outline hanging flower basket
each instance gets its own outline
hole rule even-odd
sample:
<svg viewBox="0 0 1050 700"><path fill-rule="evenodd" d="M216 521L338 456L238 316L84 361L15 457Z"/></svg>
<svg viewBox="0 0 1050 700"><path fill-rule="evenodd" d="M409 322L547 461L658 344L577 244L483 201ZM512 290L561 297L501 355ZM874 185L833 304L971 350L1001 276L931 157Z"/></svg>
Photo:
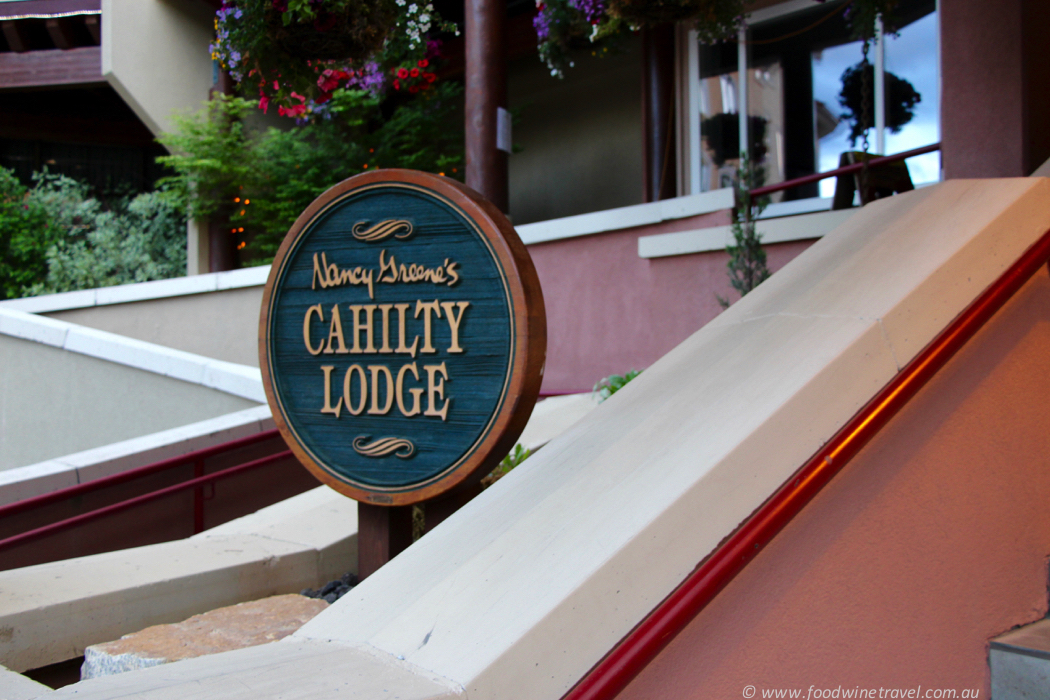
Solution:
<svg viewBox="0 0 1050 700"><path fill-rule="evenodd" d="M631 30L667 23L690 22L697 31L699 40L705 43L715 43L735 36L745 14L744 0L537 0L537 14L534 19L540 56L555 76L562 77L565 68L572 65L569 55L570 51L579 48L581 43L595 46L594 53L606 53L608 48L598 46Z"/></svg>
<svg viewBox="0 0 1050 700"><path fill-rule="evenodd" d="M393 0L355 0L355 2L317 13L313 18L293 17L290 12L272 8L266 12L268 33L275 46L291 57L307 60L340 61L363 61L381 49L389 32L396 24L398 12Z"/></svg>
<svg viewBox="0 0 1050 700"><path fill-rule="evenodd" d="M744 0L609 0L609 13L626 21L635 26L649 26L666 23L685 22L695 22L698 30L702 35L719 39L734 35L744 14Z"/></svg>
<svg viewBox="0 0 1050 700"><path fill-rule="evenodd" d="M216 39L211 48L213 58L227 70L243 92L258 94L260 110L276 107L280 115L304 120L328 114L329 101L336 90L365 90L378 97L388 89L416 92L426 89L437 78L431 66L439 56L440 43L429 36L431 32L460 33L454 24L442 21L428 0L225 0L215 19ZM400 69L416 74L419 83L394 79Z"/></svg>

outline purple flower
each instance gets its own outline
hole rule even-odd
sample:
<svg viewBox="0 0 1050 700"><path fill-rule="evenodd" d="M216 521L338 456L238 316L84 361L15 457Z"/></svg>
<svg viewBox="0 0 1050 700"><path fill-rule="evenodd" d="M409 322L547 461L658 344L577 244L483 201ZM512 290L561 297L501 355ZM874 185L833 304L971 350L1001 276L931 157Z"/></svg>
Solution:
<svg viewBox="0 0 1050 700"><path fill-rule="evenodd" d="M551 21L549 16L545 10L541 10L533 20L533 24L536 31L538 40L542 42L547 40L550 34L551 25Z"/></svg>
<svg viewBox="0 0 1050 700"><path fill-rule="evenodd" d="M570 6L582 13L589 24L597 24L605 14L606 6L604 0L569 0Z"/></svg>

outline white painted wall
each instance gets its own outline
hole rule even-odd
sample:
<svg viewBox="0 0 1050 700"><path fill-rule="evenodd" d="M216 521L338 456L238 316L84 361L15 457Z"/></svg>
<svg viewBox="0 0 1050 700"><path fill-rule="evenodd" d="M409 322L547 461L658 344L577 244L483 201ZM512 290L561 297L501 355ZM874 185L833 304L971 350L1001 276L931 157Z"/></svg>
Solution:
<svg viewBox="0 0 1050 700"><path fill-rule="evenodd" d="M213 13L206 3L195 0L102 0L102 75L154 134L171 131L173 112L195 111L207 98L212 82L212 63L208 49L213 37Z"/></svg>
<svg viewBox="0 0 1050 700"><path fill-rule="evenodd" d="M559 698L810 457L1042 234L1050 217L1050 180L952 181L870 204L648 369L642 375L283 642L90 681L58 691L52 697L90 700L132 696L146 700L204 697L379 697Z"/></svg>
<svg viewBox="0 0 1050 700"><path fill-rule="evenodd" d="M204 386L15 337L0 335L0 470L5 470L187 424L257 406L256 402Z"/></svg>

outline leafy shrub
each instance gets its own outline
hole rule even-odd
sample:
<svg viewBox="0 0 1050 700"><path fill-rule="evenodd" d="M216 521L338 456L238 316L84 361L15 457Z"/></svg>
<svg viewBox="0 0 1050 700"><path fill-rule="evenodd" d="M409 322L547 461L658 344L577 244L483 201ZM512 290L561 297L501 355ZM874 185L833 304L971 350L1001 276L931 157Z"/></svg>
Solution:
<svg viewBox="0 0 1050 700"><path fill-rule="evenodd" d="M47 275L47 251L52 242L57 230L44 207L39 202L29 198L29 190L21 184L12 171L0 167L0 299L17 297L21 295L23 288L43 282Z"/></svg>
<svg viewBox="0 0 1050 700"><path fill-rule="evenodd" d="M386 102L366 91L338 90L328 105L331 118L282 131L274 128L252 135L241 122L254 104L239 98L217 99L195 115L178 120L176 131L160 138L175 154L159 160L177 172L162 182L185 205L190 215L198 218L229 217L232 226L245 228L249 249L246 255L255 265L269 262L298 215L323 191L354 174L381 167L410 168L455 176L462 169L462 130L449 127L451 115L459 103L462 89L455 83L444 83L399 102L395 99Z"/></svg>
<svg viewBox="0 0 1050 700"><path fill-rule="evenodd" d="M623 375L611 375L602 379L595 385L593 391L599 396L599 402L603 402L625 386L628 383L641 374L641 370L631 370Z"/></svg>
<svg viewBox="0 0 1050 700"><path fill-rule="evenodd" d="M55 231L46 252L46 275L21 289L24 294L42 294L168 278L184 274L186 262L185 237L185 218L170 198L155 192L117 201L108 211L100 201L89 196L87 186L65 176L44 173L35 175L35 186L26 200L46 213Z"/></svg>

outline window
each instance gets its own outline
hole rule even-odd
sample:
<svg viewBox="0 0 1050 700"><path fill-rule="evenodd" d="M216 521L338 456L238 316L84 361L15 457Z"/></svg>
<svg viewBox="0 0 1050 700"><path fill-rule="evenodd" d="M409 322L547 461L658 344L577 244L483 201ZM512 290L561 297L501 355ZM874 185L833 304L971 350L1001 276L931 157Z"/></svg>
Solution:
<svg viewBox="0 0 1050 700"><path fill-rule="evenodd" d="M766 185L837 168L842 152L861 149L865 125L871 153L893 154L939 141L939 57L937 0L902 0L896 13L899 35L876 38L869 52L870 69L861 71L862 43L852 40L844 14L849 3L794 0L752 13L739 41L710 46L696 44L695 32L682 33L682 95L680 122L687 126L680 135L685 166L680 171L681 194L696 193L727 186L739 162L740 143L746 143L752 161L762 168ZM939 154L933 153L907 161L914 184L940 180ZM781 193L783 200L831 196L836 181L830 179ZM865 90L869 94L867 113L863 110Z"/></svg>

